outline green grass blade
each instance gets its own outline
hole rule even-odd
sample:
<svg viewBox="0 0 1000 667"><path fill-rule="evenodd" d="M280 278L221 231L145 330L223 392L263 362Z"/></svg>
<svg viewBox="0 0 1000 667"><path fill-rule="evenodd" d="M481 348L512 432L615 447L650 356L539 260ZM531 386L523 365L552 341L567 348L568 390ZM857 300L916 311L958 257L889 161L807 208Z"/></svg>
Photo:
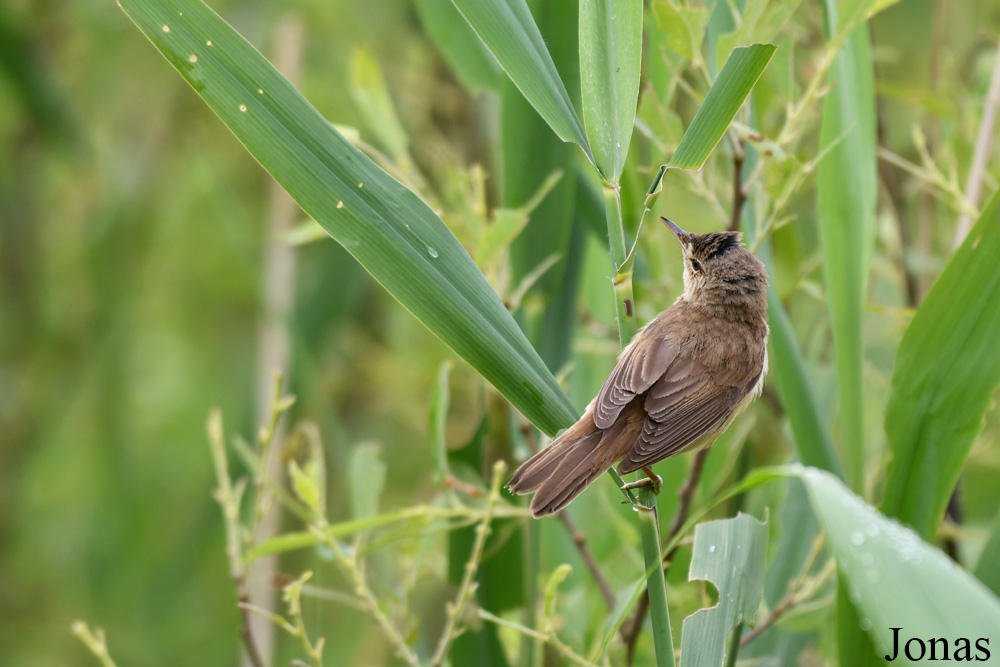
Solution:
<svg viewBox="0 0 1000 667"><path fill-rule="evenodd" d="M518 89L563 141L578 143L592 161L590 149L580 120L528 7L525 0L453 0L455 5L492 53Z"/></svg>
<svg viewBox="0 0 1000 667"><path fill-rule="evenodd" d="M933 535L938 525L1000 379L1000 271L1000 229L998 225L999 194L985 208L979 220L932 287L906 331L896 357L886 415L886 430L894 454L888 470L883 511L913 526L927 540Z"/></svg>
<svg viewBox="0 0 1000 667"><path fill-rule="evenodd" d="M827 533L827 540L836 558L839 572L846 586L849 602L857 609L859 630L867 631L879 655L892 654L893 642L892 627L903 628L904 638L947 637L954 648L955 637L987 637L1000 626L1000 600L968 572L959 568L943 553L921 540L916 533L887 518L850 491L834 475L808 467L800 474L809 494L814 512Z"/></svg>
<svg viewBox="0 0 1000 667"><path fill-rule="evenodd" d="M413 193L385 173L346 140L253 47L207 6L196 0L123 0L120 4L152 42L196 90L250 152L301 206L353 255L394 297L489 381L540 429L550 434L574 421L576 411L462 246L436 215Z"/></svg>
<svg viewBox="0 0 1000 667"><path fill-rule="evenodd" d="M638 97L641 63L643 4L641 0L582 0L579 9L579 27L580 61L583 109L587 134L599 172L609 182L618 183L623 169L631 138Z"/></svg>
<svg viewBox="0 0 1000 667"><path fill-rule="evenodd" d="M797 453L802 463L832 472L842 479L845 475L827 427L824 423L791 323L776 290L771 286L768 291L768 319L771 330L770 339L773 362L773 372L777 382L777 387L790 424Z"/></svg>
<svg viewBox="0 0 1000 667"><path fill-rule="evenodd" d="M735 49L719 74L669 162L669 167L699 170L726 132L739 109L768 64L777 47L769 44L756 44Z"/></svg>
<svg viewBox="0 0 1000 667"><path fill-rule="evenodd" d="M467 23L454 5L449 0L415 0L415 5L421 22L444 59L465 87L475 93L487 90L499 91L503 78L503 72L493 56Z"/></svg>
<svg viewBox="0 0 1000 667"><path fill-rule="evenodd" d="M715 585L719 594L718 605L696 612L684 620L681 645L681 667L716 667L723 664L731 630L742 622L754 624L763 594L768 534L767 523L742 513L734 518L701 523L696 526L689 576L690 580L707 580Z"/></svg>
<svg viewBox="0 0 1000 667"><path fill-rule="evenodd" d="M820 138L820 147L833 146L817 167L817 217L839 385L840 414L847 479L852 489L861 489L864 465L864 395L862 378L863 348L861 328L869 262L873 251L877 178L876 159L875 104L872 63L866 25L861 25L851 36L832 66L829 77L832 89L824 99ZM829 23L836 24L836 8L833 0L827 0Z"/></svg>
<svg viewBox="0 0 1000 667"><path fill-rule="evenodd" d="M556 256L559 260L543 273L530 289L527 301L535 304L522 312L529 337L549 368L555 372L565 364L572 349L571 340L575 311L574 271L579 259L573 256L573 221L577 179L569 177L579 167L578 153L576 147L560 140L512 82L505 81L501 95L501 204L507 208L521 208L536 197L546 180L557 170L565 174L531 213L528 223L510 247L509 254L513 284L520 285ZM573 3L536 2L532 5L534 18L554 63L567 77L565 83L572 97L578 90L578 81L570 76L579 60L577 9Z"/></svg>

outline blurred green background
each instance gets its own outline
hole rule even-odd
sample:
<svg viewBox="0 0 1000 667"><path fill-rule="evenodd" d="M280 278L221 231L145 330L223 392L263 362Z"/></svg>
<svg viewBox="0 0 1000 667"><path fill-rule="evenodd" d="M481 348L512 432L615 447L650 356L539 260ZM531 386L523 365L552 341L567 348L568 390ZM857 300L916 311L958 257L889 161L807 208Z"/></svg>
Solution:
<svg viewBox="0 0 1000 667"><path fill-rule="evenodd" d="M0 457L0 658L2 665L87 664L92 660L68 630L79 617L106 628L118 664L233 664L240 650L236 612L205 429L209 409L221 406L228 430L251 438L256 431L255 396L272 371L257 366L271 180L113 2L65 4L13 0L0 7ZM359 442L378 442L388 469L382 507L403 507L433 498L433 453L428 442L428 402L442 362L455 356L390 297L335 242L319 241L297 247L289 391L299 397L292 415L318 423L326 448L331 518L347 515L345 469L349 450ZM530 153L498 160L499 95L468 93L426 33L413 2L386 0L248 4L224 0L212 6L268 57L280 23L291 20L302 24L300 91L333 123L359 128L363 139L378 144L350 86L350 57L361 46L380 66L406 133L415 168L446 203L462 202L472 164L484 166L488 206L500 205L500 169L535 161ZM883 148L919 165L914 128L918 128L942 171L965 183L997 45L1000 1L903 0L871 21ZM922 296L948 260L958 214L927 180L884 162L877 238L864 323L869 432L879 435L894 354L913 305L906 289ZM774 235L783 296L823 405L837 400L814 225L814 182L808 181L789 201L795 220ZM610 368L617 349L607 263L599 235L583 223L562 226L583 247L578 302L563 305L577 316L574 344L542 351L557 371L571 352L576 358L570 394L582 408ZM1000 503L1000 425L993 410L963 470L961 522L951 532L966 563L973 563ZM355 611L309 600L305 615L328 643L329 664L377 664L390 659L377 630ZM640 324L671 302L679 288L679 262L669 237L658 228L648 233L636 288ZM821 41L819 11L806 2L783 28L782 39L795 46L777 57L761 86L775 92L810 64L810 51ZM467 365L453 371L447 442L456 446L470 441L491 399ZM669 182L657 209L697 232L718 227L707 202L677 179ZM779 413L764 402L754 412L754 463L784 462L790 451ZM629 533L629 525L591 536L596 552L611 559ZM999 150L988 164L982 206L1000 179ZM446 596L430 581L420 595L439 606ZM461 230L460 205L450 205L443 219ZM583 206L570 190L548 207ZM574 574L573 599L584 600L585 574ZM871 466L883 466L889 453L876 443ZM512 260L535 266L527 243ZM633 572L612 577L616 590L634 578ZM622 184L643 193L649 177ZM338 576L319 572L317 578L336 588ZM651 164L667 158L646 146ZM708 186L728 194L724 178ZM667 478L683 479L685 462ZM763 115L783 110L776 100Z"/></svg>

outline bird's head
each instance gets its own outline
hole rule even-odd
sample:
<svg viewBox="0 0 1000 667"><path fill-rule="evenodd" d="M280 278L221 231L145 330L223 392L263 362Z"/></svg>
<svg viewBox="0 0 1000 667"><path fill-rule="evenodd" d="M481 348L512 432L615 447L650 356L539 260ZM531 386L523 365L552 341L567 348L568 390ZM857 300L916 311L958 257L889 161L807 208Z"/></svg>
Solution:
<svg viewBox="0 0 1000 667"><path fill-rule="evenodd" d="M684 298L690 302L731 307L745 307L757 310L766 310L766 289L768 281L765 265L742 245L742 233L735 231L713 232L705 234L688 233L666 218L661 218L681 245L684 257Z"/></svg>

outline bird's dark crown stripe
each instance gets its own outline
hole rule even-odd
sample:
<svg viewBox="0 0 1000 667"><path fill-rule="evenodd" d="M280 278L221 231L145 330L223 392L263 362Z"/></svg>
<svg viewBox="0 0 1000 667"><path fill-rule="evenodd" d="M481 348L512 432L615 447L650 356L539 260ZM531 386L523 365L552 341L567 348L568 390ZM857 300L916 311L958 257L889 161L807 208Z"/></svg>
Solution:
<svg viewBox="0 0 1000 667"><path fill-rule="evenodd" d="M704 235L696 241L697 249L701 250L705 259L709 259L722 254L732 248L738 247L742 236L739 232L718 232Z"/></svg>

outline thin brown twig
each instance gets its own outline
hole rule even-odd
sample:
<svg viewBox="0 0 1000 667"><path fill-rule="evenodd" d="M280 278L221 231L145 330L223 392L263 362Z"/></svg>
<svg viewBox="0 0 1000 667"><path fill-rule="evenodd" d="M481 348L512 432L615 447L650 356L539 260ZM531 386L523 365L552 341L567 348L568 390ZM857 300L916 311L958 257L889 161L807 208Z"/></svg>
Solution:
<svg viewBox="0 0 1000 667"><path fill-rule="evenodd" d="M226 550L230 568L230 573L235 587L242 620L240 634L246 647L246 659L255 667L265 667L251 630L250 614L245 605L249 604L248 580L241 550L239 534L239 500L242 494L242 486L238 484L236 489L231 483L225 452L223 426L221 413L217 408L211 414L208 424L208 432L218 484L213 494L222 509L226 531Z"/></svg>
<svg viewBox="0 0 1000 667"><path fill-rule="evenodd" d="M566 510L558 512L557 516L567 530L597 586L609 609L613 609L615 602L615 597L610 585L600 568L599 564L586 543L586 536L579 529ZM523 424L520 430L533 454L539 450L537 439L533 430L529 424Z"/></svg>
<svg viewBox="0 0 1000 667"><path fill-rule="evenodd" d="M835 561L830 560L824 569L811 579L808 576L820 553L824 542L824 535L820 533L814 542L812 550L799 577L791 584L788 592L764 620L757 624L753 629L742 636L740 643L741 650L780 619L784 614L812 596L820 586L835 570Z"/></svg>
<svg viewBox="0 0 1000 667"><path fill-rule="evenodd" d="M741 137L733 153L733 199L732 210L729 227L729 231L738 231L741 223L741 213L747 197L747 193L743 181L743 168L745 160L745 154L744 150L745 142Z"/></svg>
<svg viewBox="0 0 1000 667"><path fill-rule="evenodd" d="M557 516L571 536L582 558L590 571L601 594L604 599L609 610L613 609L615 602L615 597L609 583L601 571L597 562L586 543L586 537L578 528L568 513L564 510L559 512Z"/></svg>

